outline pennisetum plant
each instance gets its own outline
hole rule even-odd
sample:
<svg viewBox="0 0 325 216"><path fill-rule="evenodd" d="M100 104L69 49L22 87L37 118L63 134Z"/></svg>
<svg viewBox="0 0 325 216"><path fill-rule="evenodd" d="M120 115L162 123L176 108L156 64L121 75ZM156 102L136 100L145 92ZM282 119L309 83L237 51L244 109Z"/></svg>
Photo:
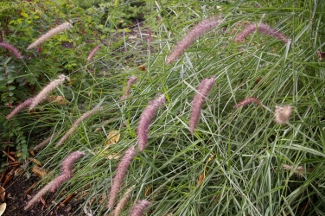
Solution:
<svg viewBox="0 0 325 216"><path fill-rule="evenodd" d="M66 157L62 163L62 170L61 175L58 176L49 183L44 187L36 194L35 194L31 200L30 199L24 209L27 210L33 205L45 194L50 190L52 192L56 191L63 182L67 181L72 178L73 174L73 163L77 160L78 160L85 155L85 153L80 151L76 151L71 153Z"/></svg>
<svg viewBox="0 0 325 216"><path fill-rule="evenodd" d="M128 148L121 159L116 169L116 173L114 177L109 196L109 199L107 204L107 208L111 210L113 210L114 205L121 186L126 175L128 169L136 153L135 148L132 146Z"/></svg>
<svg viewBox="0 0 325 216"><path fill-rule="evenodd" d="M194 26L184 38L179 42L177 44L170 53L167 58L166 63L168 65L174 61L184 53L184 51L192 45L196 39L203 35L209 31L213 28L217 27L221 22L221 16L219 16L218 20L213 16L209 18L204 20L198 24Z"/></svg>
<svg viewBox="0 0 325 216"><path fill-rule="evenodd" d="M254 23L246 26L246 28L240 33L236 36L235 41L236 42L243 42L246 38L248 36L257 30L258 32L263 33L266 35L275 37L279 40L283 41L285 44L288 43L289 40L286 35L283 34L275 29L271 28L269 25L262 23Z"/></svg>
<svg viewBox="0 0 325 216"><path fill-rule="evenodd" d="M46 33L38 38L36 41L29 45L27 49L31 49L36 47L47 40L51 38L57 34L73 27L73 22L71 21L67 22L65 22L58 26L50 30Z"/></svg>
<svg viewBox="0 0 325 216"><path fill-rule="evenodd" d="M55 146L56 148L62 145L68 138L77 128L80 123L91 116L103 110L103 107L97 106L96 106L94 108L90 110L85 113L79 118L74 122L72 126L58 142Z"/></svg>
<svg viewBox="0 0 325 216"><path fill-rule="evenodd" d="M23 56L19 50L12 45L8 43L4 42L0 42L0 47L2 47L10 51L14 54L16 58L23 58Z"/></svg>
<svg viewBox="0 0 325 216"><path fill-rule="evenodd" d="M191 114L189 122L189 126L191 134L193 134L196 127L199 121L201 113L201 110L204 103L208 94L214 85L215 83L214 76L213 76L209 79L205 79L201 82L193 99L192 103Z"/></svg>
<svg viewBox="0 0 325 216"><path fill-rule="evenodd" d="M31 105L30 103L29 109L30 111L34 109L37 105L44 101L50 93L60 85L62 85L66 79L68 80L70 79L66 76L62 74L58 76L58 79L56 79L51 82L46 86L31 100Z"/></svg>
<svg viewBox="0 0 325 216"><path fill-rule="evenodd" d="M143 214L145 210L150 204L150 202L146 200L139 200L133 207L130 213L130 216L139 216L143 215Z"/></svg>
<svg viewBox="0 0 325 216"><path fill-rule="evenodd" d="M162 106L165 102L166 101L165 97L166 96L162 94L154 99L155 100L150 101L149 105L148 105L142 113L140 119L139 124L137 129L138 135L138 146L140 151L143 152L145 148L148 141L148 132L151 121L151 120L155 114L158 108Z"/></svg>

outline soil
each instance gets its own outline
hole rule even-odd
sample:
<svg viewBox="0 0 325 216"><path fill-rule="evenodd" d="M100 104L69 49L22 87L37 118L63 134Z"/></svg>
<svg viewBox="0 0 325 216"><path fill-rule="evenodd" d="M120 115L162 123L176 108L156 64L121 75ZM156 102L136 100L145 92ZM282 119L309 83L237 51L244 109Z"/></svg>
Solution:
<svg viewBox="0 0 325 216"><path fill-rule="evenodd" d="M43 197L45 202L39 202L35 204L32 208L27 211L24 210L24 207L33 194L38 190L34 188L27 196L25 191L29 189L32 185L40 180L39 177L32 175L29 179L24 175L22 175L10 181L5 188L6 190L5 203L6 201L7 206L3 216L57 216L62 216L85 215L81 210L80 205L82 202L82 200L77 200L73 198L64 204L60 204L56 206L51 205L53 200L53 195L49 191L46 196L47 197Z"/></svg>

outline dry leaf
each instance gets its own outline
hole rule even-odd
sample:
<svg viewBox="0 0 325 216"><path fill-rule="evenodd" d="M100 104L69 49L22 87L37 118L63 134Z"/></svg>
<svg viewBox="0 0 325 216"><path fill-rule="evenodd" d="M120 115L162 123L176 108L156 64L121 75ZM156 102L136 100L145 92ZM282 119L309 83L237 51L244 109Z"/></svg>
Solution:
<svg viewBox="0 0 325 216"><path fill-rule="evenodd" d="M5 190L1 185L0 188L0 197L2 202L6 201L5 200Z"/></svg>
<svg viewBox="0 0 325 216"><path fill-rule="evenodd" d="M33 165L32 172L35 173L38 177L42 178L47 174L47 170L40 167L36 165L34 167Z"/></svg>
<svg viewBox="0 0 325 216"><path fill-rule="evenodd" d="M3 215L4 212L6 208L6 203L4 203L0 205L0 216Z"/></svg>
<svg viewBox="0 0 325 216"><path fill-rule="evenodd" d="M110 132L107 137L104 145L105 146L113 144L116 144L119 140L120 139L120 135L119 131L114 130Z"/></svg>
<svg viewBox="0 0 325 216"><path fill-rule="evenodd" d="M108 154L107 159L111 159L109 160L113 159L117 159L116 160L120 158L122 156L116 153L113 153L109 155Z"/></svg>
<svg viewBox="0 0 325 216"><path fill-rule="evenodd" d="M40 166L42 166L42 163L36 159L34 158L29 158L31 157L27 158L32 162Z"/></svg>
<svg viewBox="0 0 325 216"><path fill-rule="evenodd" d="M15 178L16 177L20 176L24 173L24 169L21 167L20 167L16 169L14 173Z"/></svg>
<svg viewBox="0 0 325 216"><path fill-rule="evenodd" d="M197 184L197 186L201 185L201 184L205 177L205 175L203 172L199 177Z"/></svg>
<svg viewBox="0 0 325 216"><path fill-rule="evenodd" d="M48 102L55 103L61 105L67 105L68 103L66 99L62 96L55 96L51 95L53 96L48 96L47 99Z"/></svg>
<svg viewBox="0 0 325 216"><path fill-rule="evenodd" d="M145 196L149 196L152 190L152 184L151 184L148 186L147 187L145 190Z"/></svg>

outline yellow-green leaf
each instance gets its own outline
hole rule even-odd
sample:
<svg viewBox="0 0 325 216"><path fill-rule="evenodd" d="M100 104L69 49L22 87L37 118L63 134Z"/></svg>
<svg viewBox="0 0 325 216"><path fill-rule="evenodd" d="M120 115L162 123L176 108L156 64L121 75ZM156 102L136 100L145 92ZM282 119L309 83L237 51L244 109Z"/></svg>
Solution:
<svg viewBox="0 0 325 216"><path fill-rule="evenodd" d="M27 13L23 12L22 12L19 14L26 18L30 17L29 16Z"/></svg>

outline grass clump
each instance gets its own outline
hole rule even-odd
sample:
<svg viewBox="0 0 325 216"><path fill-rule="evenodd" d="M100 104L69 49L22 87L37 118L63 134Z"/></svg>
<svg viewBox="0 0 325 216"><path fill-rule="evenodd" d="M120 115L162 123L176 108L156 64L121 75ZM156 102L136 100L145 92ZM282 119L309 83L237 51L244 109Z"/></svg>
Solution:
<svg viewBox="0 0 325 216"><path fill-rule="evenodd" d="M59 162L71 152L79 150L86 153L74 176L56 194L57 203L64 199L63 194L84 192L82 210L97 216L113 212L114 200L107 209L108 195L118 175L117 169L125 158L119 158L132 146L137 144L137 126L141 124L142 114L151 99L161 92L165 97L164 109L155 109L154 117L145 128L150 137L139 152L133 152L127 170L118 186L120 192L116 200L123 197L123 192L134 185L130 200L121 212L121 216L135 211L138 199L145 203L147 215L320 215L325 212L324 181L324 114L323 91L324 87L323 62L318 59L317 51L322 49L325 37L321 31L324 27L323 11L325 6L322 1L304 2L293 0L282 4L278 1L253 3L232 1L228 4L211 2L184 2L148 1L142 7L151 8L144 21L129 27L130 31L121 34L122 45L114 50L105 49L103 45L89 65L81 65L68 75L72 81L72 85L60 91L70 102L68 106L38 105L44 109L36 114L53 129L43 137L55 134L50 141L35 157L44 162L46 168L59 171ZM209 17L218 17L222 13L222 21L193 41L182 51L182 55L166 63L166 59L175 45L180 41L199 23ZM189 130L192 105L200 82L208 77L213 77L213 87L200 105L199 120L193 130ZM76 118L99 103L103 109L94 117L78 123L73 135L57 148L52 147L70 128ZM241 43L236 43L236 38L245 28L247 23L265 23L267 30L250 30ZM290 107L290 116L278 124L274 118L277 107ZM106 138L112 130L119 131L120 137L116 144L104 146ZM285 44L273 35L280 33L290 39ZM259 105L237 106L246 98ZM100 39L103 44L114 40L112 36L107 35ZM137 82L132 85L128 81L130 77L137 77ZM120 100L126 85L127 97ZM37 129L37 123L30 123L32 130ZM295 175L298 167L300 176ZM88 62L85 54L83 62ZM94 132L100 126L102 130Z"/></svg>

